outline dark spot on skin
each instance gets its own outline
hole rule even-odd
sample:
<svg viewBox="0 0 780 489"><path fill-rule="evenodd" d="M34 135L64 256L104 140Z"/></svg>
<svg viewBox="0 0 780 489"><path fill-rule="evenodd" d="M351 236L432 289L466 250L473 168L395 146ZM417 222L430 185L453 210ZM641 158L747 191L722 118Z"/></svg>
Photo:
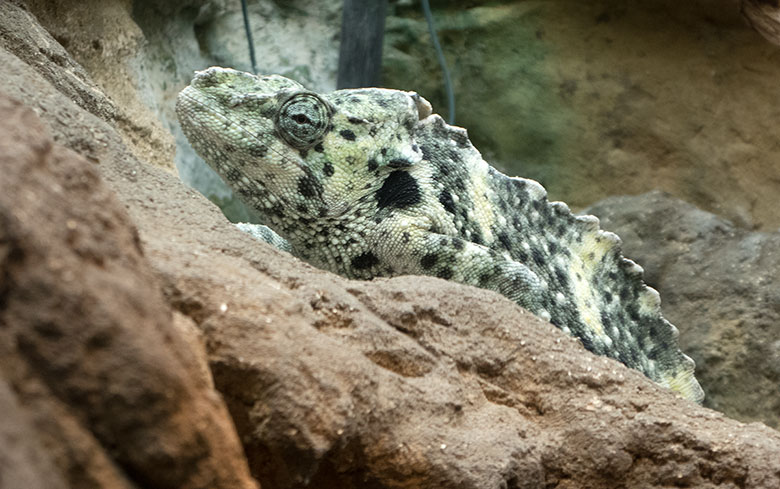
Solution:
<svg viewBox="0 0 780 489"><path fill-rule="evenodd" d="M304 204L298 204L296 207L296 209L299 213L304 214L308 213L308 207Z"/></svg>
<svg viewBox="0 0 780 489"><path fill-rule="evenodd" d="M469 141L467 136L461 132L452 131L451 134L452 139L456 142L459 147L464 148L468 146Z"/></svg>
<svg viewBox="0 0 780 489"><path fill-rule="evenodd" d="M497 237L502 246L507 250L511 250L512 248L512 244L509 237L506 233L499 233Z"/></svg>
<svg viewBox="0 0 780 489"><path fill-rule="evenodd" d="M521 250L517 252L518 258L521 263L528 263L528 255L525 250Z"/></svg>
<svg viewBox="0 0 780 489"><path fill-rule="evenodd" d="M612 302L613 298L612 294L610 292L606 291L603 293L603 297L606 303L608 304Z"/></svg>
<svg viewBox="0 0 780 489"><path fill-rule="evenodd" d="M636 304L628 304L626 308L630 318L635 321L639 321L640 318Z"/></svg>
<svg viewBox="0 0 780 489"><path fill-rule="evenodd" d="M421 258L420 263L421 267L425 270L429 270L435 266L438 258L436 254L432 253L428 253Z"/></svg>
<svg viewBox="0 0 780 489"><path fill-rule="evenodd" d="M333 165L329 162L325 162L325 163L323 167L323 172L326 176L331 177L334 173L334 169Z"/></svg>
<svg viewBox="0 0 780 489"><path fill-rule="evenodd" d="M452 214L455 214L456 208L454 201L451 194L446 190L442 190L439 196L439 201L442 205L446 211Z"/></svg>
<svg viewBox="0 0 780 489"><path fill-rule="evenodd" d="M377 256L370 252L366 252L360 255L359 255L352 259L351 264L354 269L359 270L363 270L371 268L381 263Z"/></svg>
<svg viewBox="0 0 780 489"><path fill-rule="evenodd" d="M409 232L404 231L402 234L402 240L404 244L409 243L410 239L410 235Z"/></svg>
<svg viewBox="0 0 780 489"><path fill-rule="evenodd" d="M533 261L540 267L544 267L545 265L545 259L541 252L540 251L535 249L532 252Z"/></svg>
<svg viewBox="0 0 780 489"><path fill-rule="evenodd" d="M314 146L314 150L319 153L323 153L324 152L324 148L322 144L323 143L319 143Z"/></svg>
<svg viewBox="0 0 780 489"><path fill-rule="evenodd" d="M424 159L430 161L432 155L428 147L423 145L419 147L421 151Z"/></svg>
<svg viewBox="0 0 780 489"><path fill-rule="evenodd" d="M586 337L587 336L580 336L579 338L583 345L586 349L592 352L595 352L595 347L591 339Z"/></svg>
<svg viewBox="0 0 780 489"><path fill-rule="evenodd" d="M628 287L623 287L625 288L622 288L619 294L621 301L626 302L630 297L630 291Z"/></svg>
<svg viewBox="0 0 780 489"><path fill-rule="evenodd" d="M454 248L459 251L464 249L465 245L465 242L461 239L457 238L453 238L453 243L452 243Z"/></svg>
<svg viewBox="0 0 780 489"><path fill-rule="evenodd" d="M453 271L451 268L447 267L448 268L443 268L436 273L436 277L448 280L453 276Z"/></svg>
<svg viewBox="0 0 780 489"><path fill-rule="evenodd" d="M479 276L478 282L481 287L484 287L490 283L493 277L493 275L488 273L486 273Z"/></svg>
<svg viewBox="0 0 780 489"><path fill-rule="evenodd" d="M376 193L377 204L380 209L387 207L404 208L412 206L421 202L422 197L419 185L416 179L408 173L404 171L397 170L390 173L385 180L382 186Z"/></svg>
<svg viewBox="0 0 780 489"><path fill-rule="evenodd" d="M380 152L384 156L386 155L388 150L386 149L388 148L382 148Z"/></svg>
<svg viewBox="0 0 780 489"><path fill-rule="evenodd" d="M299 153L301 157L302 158L306 158L308 154L308 150L306 149L301 149L300 151L299 149Z"/></svg>
<svg viewBox="0 0 780 489"><path fill-rule="evenodd" d="M317 179L310 175L306 175L299 179L297 188L299 193L304 197L308 198L316 196L320 194L322 190L322 187L320 183Z"/></svg>
<svg viewBox="0 0 780 489"><path fill-rule="evenodd" d="M368 169L369 171L373 171L377 169L378 168L378 164L376 160L372 158L368 162Z"/></svg>
<svg viewBox="0 0 780 489"><path fill-rule="evenodd" d="M398 159L393 159L388 162L387 165L392 168L402 168L411 166L411 162L405 159L397 158Z"/></svg>
<svg viewBox="0 0 780 489"><path fill-rule="evenodd" d="M555 254L558 250L558 246L555 242L552 242L548 243L548 246L550 254Z"/></svg>
<svg viewBox="0 0 780 489"><path fill-rule="evenodd" d="M284 217L285 213L282 204L277 202L270 210L270 214L276 216L280 217Z"/></svg>
<svg viewBox="0 0 780 489"><path fill-rule="evenodd" d="M448 245L448 238L446 237L442 237L439 239L439 243L440 247L447 247Z"/></svg>
<svg viewBox="0 0 780 489"><path fill-rule="evenodd" d="M567 275L562 269L558 268L555 272L558 281L564 288L568 288L569 286L569 279Z"/></svg>
<svg viewBox="0 0 780 489"><path fill-rule="evenodd" d="M226 175L226 176L229 181L235 182L241 179L241 172L234 168L233 168L229 170L228 171Z"/></svg>
<svg viewBox="0 0 780 489"><path fill-rule="evenodd" d="M234 145L230 144L225 144L223 147L224 151L228 153L232 153L236 151L236 149Z"/></svg>
<svg viewBox="0 0 780 489"><path fill-rule="evenodd" d="M355 141L356 137L355 133L353 131L346 129L348 130L341 130L339 134L346 140L351 141Z"/></svg>
<svg viewBox="0 0 780 489"><path fill-rule="evenodd" d="M348 117L348 121L353 124L361 124L365 122L364 120L356 117Z"/></svg>
<svg viewBox="0 0 780 489"><path fill-rule="evenodd" d="M265 157L268 151L268 150L266 146L257 144L259 145L253 145L249 148L249 152L251 156L259 158Z"/></svg>

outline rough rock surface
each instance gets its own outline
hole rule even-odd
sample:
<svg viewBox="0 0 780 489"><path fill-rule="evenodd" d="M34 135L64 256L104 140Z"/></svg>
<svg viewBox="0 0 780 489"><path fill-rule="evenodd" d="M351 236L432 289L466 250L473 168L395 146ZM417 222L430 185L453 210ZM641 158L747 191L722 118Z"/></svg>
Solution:
<svg viewBox="0 0 780 489"><path fill-rule="evenodd" d="M780 233L749 232L659 191L634 197L611 197L587 209L602 219L602 226L619 234L624 241L624 252L644 265L647 271L646 280L662 292L664 314L681 330L681 348L697 362L696 374L706 393L705 405L744 421L761 421L776 428L780 425Z"/></svg>
<svg viewBox="0 0 780 489"><path fill-rule="evenodd" d="M1 433L0 466L12 468L10 476L3 472L1 482L9 487L166 487L170 488L253 487L232 423L218 395L204 378L197 352L182 338L182 329L174 329L171 312L150 267L143 258L138 235L121 205L101 181L92 163L60 146L54 146L32 110L3 96L0 100L0 240L0 397L5 407Z"/></svg>
<svg viewBox="0 0 780 489"><path fill-rule="evenodd" d="M370 282L347 281L308 266L245 235L229 224L214 206L161 169L137 160L110 123L71 100L69 58L56 65L33 53L23 61L17 54L24 44L0 44L0 91L10 93L35 110L56 140L88 156L95 166L68 166L72 155L18 174L25 185L12 185L13 193L0 192L3 215L44 207L43 217L23 221L30 240L0 246L0 310L8 315L6 297L73 300L62 305L81 305L78 321L62 322L46 308L16 307L13 311L30 319L50 314L52 320L36 329L0 323L0 405L7 417L0 417L0 487L163 487L163 482L143 480L143 470L125 473L126 467L156 467L158 450L186 450L197 432L205 443L222 433L225 449L210 452L215 458L165 457L166 475L196 478L208 468L240 477L242 460L222 423L204 421L221 410L208 394L208 379L188 331L196 325L203 335L215 384L227 401L253 474L268 488L301 487L587 488L620 487L774 488L780 486L780 433L759 424L743 424L677 398L616 362L591 355L571 339L495 294L429 278L408 277ZM57 349L51 363L29 362L30 354L52 352L44 346L67 340L111 364L137 356L133 369L106 369L73 385L72 374L99 364L74 361L75 348ZM73 282L44 282L43 292L24 294L13 280L33 280L21 267L42 271L60 264ZM149 406L107 419L99 400L137 399L139 395ZM114 191L138 229L141 246L157 277L150 274L124 215L97 180L98 172ZM198 417L200 422L169 426L156 408ZM28 257L51 251L35 263L11 252L19 243L30 244ZM163 446L136 437L142 431L172 438ZM153 284L161 282L165 300L179 312L170 316ZM46 169L69 177L59 183L42 177ZM56 205L44 205L71 189L76 195ZM138 388L126 392L125 385L149 371ZM45 65L53 76L44 79L32 66ZM100 289L88 289L90 277L102 278ZM113 430L136 420L118 439ZM40 154L40 139L26 154ZM15 157L2 168L25 164ZM100 447L104 440L115 440L107 452ZM178 411L188 394L189 409ZM181 381L174 390L164 380ZM40 176L48 186L34 187ZM98 90L95 101L107 102Z"/></svg>
<svg viewBox="0 0 780 489"><path fill-rule="evenodd" d="M780 213L776 212L780 190L780 146L776 145L777 107L775 103L777 82L780 77L780 47L768 43L741 18L739 0L654 0L627 2L600 0L584 2L527 0L434 2L437 24L454 83L459 124L467 128L472 142L495 164L502 165L509 173L539 180L556 200L563 200L573 207L583 207L610 195L637 194L658 188L741 225L768 230L780 228ZM440 71L417 1L388 18L384 62L385 85L420 92L440 111L445 109ZM768 12L777 1L758 1Z"/></svg>

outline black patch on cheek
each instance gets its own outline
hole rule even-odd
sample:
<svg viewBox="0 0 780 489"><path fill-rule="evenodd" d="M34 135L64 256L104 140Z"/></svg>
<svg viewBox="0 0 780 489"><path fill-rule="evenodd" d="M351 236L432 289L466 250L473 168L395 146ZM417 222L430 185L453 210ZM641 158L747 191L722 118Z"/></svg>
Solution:
<svg viewBox="0 0 780 489"><path fill-rule="evenodd" d="M368 169L369 171L373 171L377 169L378 168L378 164L376 160L374 159L370 159L368 162Z"/></svg>
<svg viewBox="0 0 780 489"><path fill-rule="evenodd" d="M371 252L366 252L360 255L359 255L352 259L351 264L354 269L358 270L362 270L372 268L380 263L378 257Z"/></svg>
<svg viewBox="0 0 780 489"><path fill-rule="evenodd" d="M317 152L319 153L323 153L324 152L324 148L322 143L320 142L315 145L313 149Z"/></svg>
<svg viewBox="0 0 780 489"><path fill-rule="evenodd" d="M454 214L456 213L456 209L455 204L451 194L446 190L442 190L439 196L439 201L447 212Z"/></svg>
<svg viewBox="0 0 780 489"><path fill-rule="evenodd" d="M364 120L356 117L348 117L348 121L353 124L361 124L365 122Z"/></svg>
<svg viewBox="0 0 780 489"><path fill-rule="evenodd" d="M457 238L453 238L452 243L454 248L459 251L464 249L465 247L465 241L461 239Z"/></svg>
<svg viewBox="0 0 780 489"><path fill-rule="evenodd" d="M423 145L419 147L421 151L424 159L430 161L431 159L432 154L430 150L427 146Z"/></svg>
<svg viewBox="0 0 780 489"><path fill-rule="evenodd" d="M334 174L334 170L333 166L330 162L326 162L324 165L323 169L323 173L327 176L329 177L333 175Z"/></svg>
<svg viewBox="0 0 780 489"><path fill-rule="evenodd" d="M308 198L313 197L321 193L322 189L321 183L315 179L312 175L307 175L300 178L298 184L297 188L299 193L304 197Z"/></svg>
<svg viewBox="0 0 780 489"><path fill-rule="evenodd" d="M381 187L376 194L377 204L380 209L387 207L405 208L412 206L421 202L422 197L419 185L415 178L405 171L396 170L389 174Z"/></svg>
<svg viewBox="0 0 780 489"><path fill-rule="evenodd" d="M342 130L339 134L346 140L351 141L355 141L356 137L355 133L352 131L347 129L346 130Z"/></svg>
<svg viewBox="0 0 780 489"><path fill-rule="evenodd" d="M308 150L306 149L301 149L300 151L299 149L299 153L301 157L302 158L306 158L308 154Z"/></svg>
<svg viewBox="0 0 780 489"><path fill-rule="evenodd" d="M308 212L308 207L304 204L299 204L296 206L296 210L301 214L307 214Z"/></svg>
<svg viewBox="0 0 780 489"><path fill-rule="evenodd" d="M258 145L253 145L249 148L249 152L251 156L259 158L265 157L268 152L268 148L264 145L256 144Z"/></svg>
<svg viewBox="0 0 780 489"><path fill-rule="evenodd" d="M421 258L420 263L421 267L425 270L431 269L436 263L438 258L436 254L432 253L428 253Z"/></svg>

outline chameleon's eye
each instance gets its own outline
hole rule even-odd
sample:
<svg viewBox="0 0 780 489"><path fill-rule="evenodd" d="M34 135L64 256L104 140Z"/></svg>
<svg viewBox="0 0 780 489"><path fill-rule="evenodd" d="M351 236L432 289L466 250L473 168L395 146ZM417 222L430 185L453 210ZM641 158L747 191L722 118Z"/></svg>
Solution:
<svg viewBox="0 0 780 489"><path fill-rule="evenodd" d="M297 149L303 149L313 146L318 143L329 125L332 111L328 103L324 101L317 95L309 93L301 93L292 97L284 103L280 109L276 119L276 127L279 134L285 142Z"/></svg>

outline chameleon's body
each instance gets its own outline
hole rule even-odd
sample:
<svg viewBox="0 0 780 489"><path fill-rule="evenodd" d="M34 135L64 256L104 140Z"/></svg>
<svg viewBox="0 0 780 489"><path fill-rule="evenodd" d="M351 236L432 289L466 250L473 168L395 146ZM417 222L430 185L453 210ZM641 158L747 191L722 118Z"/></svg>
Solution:
<svg viewBox="0 0 780 489"><path fill-rule="evenodd" d="M692 400L701 401L703 394L693 375L693 362L678 349L676 329L661 316L658 293L643 284L641 267L622 257L617 236L599 230L596 217L572 215L565 203L548 203L545 190L535 181L505 176L488 165L471 144L464 129L447 126L424 99L413 93L381 89L342 90L325 95L314 94L293 81L279 76L261 77L223 68L211 68L197 74L191 85L180 94L176 107L185 133L195 149L252 208L288 243L292 253L315 265L352 278L416 274L432 275L498 292L581 340L588 350L617 359ZM286 247L283 240L262 229L264 239Z"/></svg>

